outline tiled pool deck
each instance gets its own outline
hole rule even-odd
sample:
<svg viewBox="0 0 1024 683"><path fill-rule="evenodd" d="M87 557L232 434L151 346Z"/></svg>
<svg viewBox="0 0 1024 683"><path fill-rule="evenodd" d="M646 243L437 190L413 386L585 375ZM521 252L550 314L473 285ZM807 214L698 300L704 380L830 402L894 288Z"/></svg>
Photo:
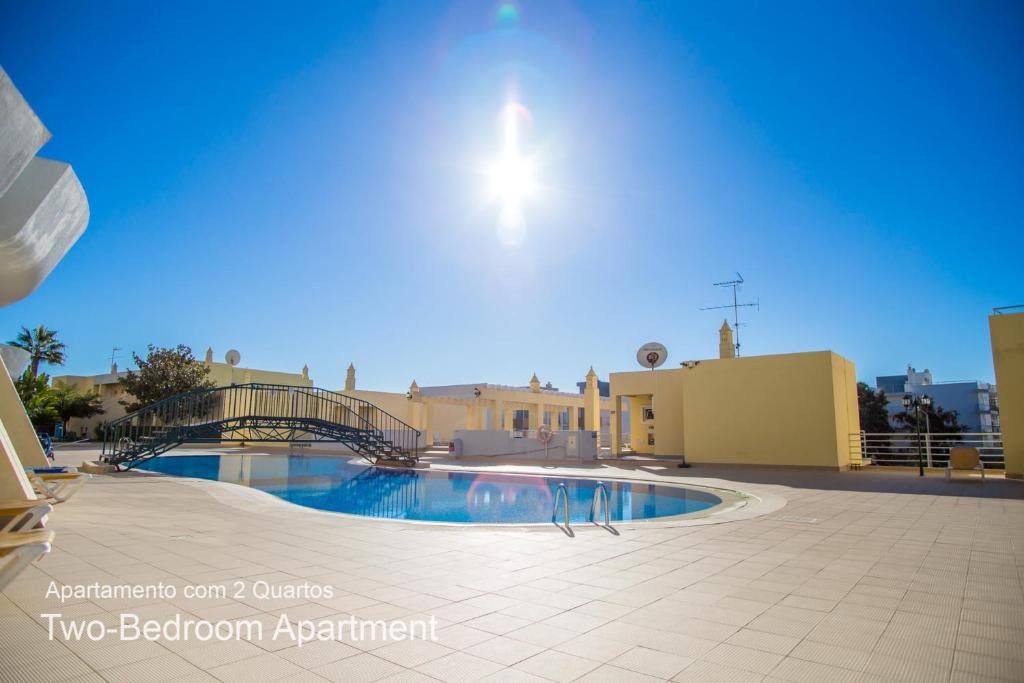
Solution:
<svg viewBox="0 0 1024 683"><path fill-rule="evenodd" d="M1024 680L1024 484L997 479L948 484L940 478L871 471L836 473L700 467L689 469L585 470L588 476L630 475L675 480L681 477L721 478L752 494L786 498L787 505L756 518L704 525L621 524L617 535L580 525L572 539L555 529L460 528L368 521L293 507L261 493L228 484L131 475L97 476L75 498L57 508L48 525L58 533L54 551L19 577L0 597L0 681L110 680L557 681L707 681ZM126 610L145 618L259 619L272 625L283 611L293 619L402 619L437 616L438 642L325 641L299 647L283 639L235 642L49 641L42 612L115 624ZM330 584L337 589L332 599L97 600L60 601L44 597L51 580L71 584L232 584L237 580ZM64 455L69 463L81 461L81 452Z"/></svg>

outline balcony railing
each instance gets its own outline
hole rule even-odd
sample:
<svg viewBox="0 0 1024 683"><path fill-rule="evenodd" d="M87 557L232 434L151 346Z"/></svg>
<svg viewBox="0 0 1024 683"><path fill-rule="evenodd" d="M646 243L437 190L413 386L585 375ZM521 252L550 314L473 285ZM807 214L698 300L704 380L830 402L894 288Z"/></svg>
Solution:
<svg viewBox="0 0 1024 683"><path fill-rule="evenodd" d="M986 469L1004 469L1002 433L921 433L919 442L917 433L896 432L892 433L872 433L860 432L850 434L850 451L851 461L866 461L877 466L918 466L920 445L920 459L926 467L945 467L948 462L950 447L972 447L977 448Z"/></svg>

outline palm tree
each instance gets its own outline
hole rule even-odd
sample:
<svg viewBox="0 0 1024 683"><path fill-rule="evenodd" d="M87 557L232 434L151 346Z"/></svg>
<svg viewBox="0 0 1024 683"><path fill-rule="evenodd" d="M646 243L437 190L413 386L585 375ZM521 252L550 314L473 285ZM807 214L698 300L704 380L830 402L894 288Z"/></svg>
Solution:
<svg viewBox="0 0 1024 683"><path fill-rule="evenodd" d="M8 342L12 346L20 348L26 351L30 354L31 363L28 371L33 379L38 375L39 365L43 362L53 365L63 365L65 361L65 344L57 339L57 331L48 329L42 324L33 330L23 327L17 338Z"/></svg>

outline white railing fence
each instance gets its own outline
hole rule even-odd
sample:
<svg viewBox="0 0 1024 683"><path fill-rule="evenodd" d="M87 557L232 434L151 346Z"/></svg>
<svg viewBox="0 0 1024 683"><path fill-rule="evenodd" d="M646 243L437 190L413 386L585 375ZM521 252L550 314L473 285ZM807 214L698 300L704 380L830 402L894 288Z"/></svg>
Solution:
<svg viewBox="0 0 1024 683"><path fill-rule="evenodd" d="M986 469L1004 469L1002 433L921 433L919 442L917 433L896 432L892 433L872 433L860 432L850 434L850 454L852 462L862 460L878 466L917 466L920 458L925 467L945 467L948 461L950 447L972 447L977 448Z"/></svg>

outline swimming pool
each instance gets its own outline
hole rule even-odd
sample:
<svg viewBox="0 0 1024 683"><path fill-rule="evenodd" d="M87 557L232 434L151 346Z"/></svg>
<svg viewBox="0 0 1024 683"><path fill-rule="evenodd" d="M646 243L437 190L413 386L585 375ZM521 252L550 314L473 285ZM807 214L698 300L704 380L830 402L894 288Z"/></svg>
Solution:
<svg viewBox="0 0 1024 683"><path fill-rule="evenodd" d="M556 488L562 482L566 483L572 522L588 521L597 480L487 473L383 468L354 463L346 457L263 455L212 455L162 456L147 462L139 468L160 473L236 483L264 491L293 503L322 510L380 518L453 523L522 524L550 522ZM634 482L606 481L612 522L676 516L705 510L723 502L717 495L701 490Z"/></svg>

